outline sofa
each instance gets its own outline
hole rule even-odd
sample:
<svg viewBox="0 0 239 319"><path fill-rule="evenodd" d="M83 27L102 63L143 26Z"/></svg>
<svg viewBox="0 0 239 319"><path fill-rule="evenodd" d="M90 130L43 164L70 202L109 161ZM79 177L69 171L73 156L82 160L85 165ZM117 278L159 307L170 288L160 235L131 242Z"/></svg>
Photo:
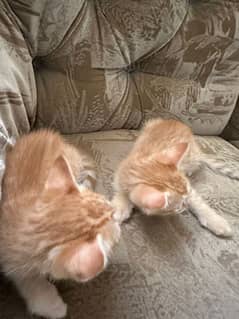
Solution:
<svg viewBox="0 0 239 319"><path fill-rule="evenodd" d="M149 119L156 117L180 119L192 128L205 154L213 154L230 165L239 159L239 26L239 2L235 0L126 0L0 0L0 178L4 173L4 156L7 146L12 143L21 135L42 127L49 127L62 133L68 141L76 146L83 142L92 152L98 165L99 177L97 189L111 199L113 175L117 166L130 150L141 126ZM234 236L230 239L219 239L201 226L190 212L163 218L149 218L136 211L131 219L122 226L122 238L106 271L92 281L81 285L71 282L58 282L60 292L69 306L68 319L83 319L238 319L239 313L239 181L218 175L205 168L192 177L192 182L205 200L231 223ZM1 274L0 297L0 319L26 319L31 318L13 285Z"/></svg>

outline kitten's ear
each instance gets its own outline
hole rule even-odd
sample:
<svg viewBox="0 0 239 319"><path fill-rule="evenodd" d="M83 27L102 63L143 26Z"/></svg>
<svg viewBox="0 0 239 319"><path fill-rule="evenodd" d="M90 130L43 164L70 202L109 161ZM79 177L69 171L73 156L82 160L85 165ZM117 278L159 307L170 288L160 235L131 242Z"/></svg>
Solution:
<svg viewBox="0 0 239 319"><path fill-rule="evenodd" d="M188 147L188 143L180 143L167 149L161 154L159 155L159 159L168 164L172 164L176 166L178 166L180 162L183 158L186 153Z"/></svg>
<svg viewBox="0 0 239 319"><path fill-rule="evenodd" d="M45 185L44 189L47 191L59 191L64 193L68 193L72 191L77 189L76 182L71 170L71 169L67 161L63 156L59 156L55 161L53 165L50 169Z"/></svg>
<svg viewBox="0 0 239 319"><path fill-rule="evenodd" d="M130 199L133 203L139 207L142 207L150 209L161 209L166 207L167 203L166 192L161 192L154 188L143 184L138 184L133 190L130 194Z"/></svg>

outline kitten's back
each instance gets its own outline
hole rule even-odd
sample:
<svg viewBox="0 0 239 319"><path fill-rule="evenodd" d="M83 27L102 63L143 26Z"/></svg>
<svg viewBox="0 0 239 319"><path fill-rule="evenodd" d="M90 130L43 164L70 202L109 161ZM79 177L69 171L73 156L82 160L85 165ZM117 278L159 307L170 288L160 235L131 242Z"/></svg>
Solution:
<svg viewBox="0 0 239 319"><path fill-rule="evenodd" d="M193 139L193 135L191 129L187 126L181 122L171 119L167 120L156 119L148 121L143 129L143 132L136 142L133 148L132 153L138 152L141 153L142 151L142 155L151 154L154 152L160 152L176 144L181 143L190 143Z"/></svg>
<svg viewBox="0 0 239 319"><path fill-rule="evenodd" d="M46 129L42 129L21 137L13 148L8 150L6 157L6 169L3 180L3 189L2 196L3 200L7 196L15 199L15 205L19 204L18 200L22 201L25 198L35 200L39 193L43 187L49 171L56 159L60 156L64 156L67 160L75 177L76 181L82 182L84 178L90 188L94 188L96 179L96 168L94 160L86 149L82 146L79 147L79 150L71 144L66 143L64 139L57 133Z"/></svg>
<svg viewBox="0 0 239 319"><path fill-rule="evenodd" d="M24 136L20 139L12 149L7 152L6 159L6 169L3 181L4 186L3 189L3 200L7 194L10 197L22 198L26 195L36 195L40 190L46 178L47 173L52 164L62 152L62 141L59 135L47 130L40 130Z"/></svg>

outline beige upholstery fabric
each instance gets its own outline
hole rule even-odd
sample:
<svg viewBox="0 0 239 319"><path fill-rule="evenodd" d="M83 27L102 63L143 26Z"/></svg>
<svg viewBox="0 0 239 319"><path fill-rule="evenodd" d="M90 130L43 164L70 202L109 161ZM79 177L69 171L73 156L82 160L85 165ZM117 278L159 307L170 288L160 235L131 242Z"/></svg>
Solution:
<svg viewBox="0 0 239 319"><path fill-rule="evenodd" d="M146 119L157 116L179 118L189 124L200 135L214 135L222 133L225 138L238 142L238 107L230 118L238 97L239 79L239 1L212 0L140 0L0 0L0 181L4 166L4 151L11 138L29 131L37 114L37 126L53 126L64 133L103 131L92 133L67 135L68 139L77 145L82 140L92 149L99 167L99 190L111 197L113 173L120 160L126 156L137 134L133 129L139 128ZM238 182L214 174L208 170L204 170L192 180L207 201L229 220L234 230L233 240L220 240L201 227L189 212L177 217L159 218L147 218L137 212L123 227L122 240L107 271L90 283L82 285L67 282L59 285L62 294L69 307L68 319L203 319L239 319L239 285L238 278L239 256L238 247L239 205ZM22 301L11 284L1 276L0 293L0 319L30 319ZM213 153L228 162L239 161L239 151L219 137L199 137L205 153ZM105 131L120 128L124 130Z"/></svg>
<svg viewBox="0 0 239 319"><path fill-rule="evenodd" d="M36 76L38 92L38 126L52 126L66 133L84 132L117 128L137 128L142 120L142 107L135 84L130 75L129 68L141 57L149 54L160 48L171 39L184 19L186 12L186 1L144 0L139 3L132 0L123 2L116 0L112 1L84 1L84 5L66 34L61 44L50 54L36 61L37 67ZM62 1L58 1L58 7L62 6ZM53 12L60 9L55 8Z"/></svg>
<svg viewBox="0 0 239 319"><path fill-rule="evenodd" d="M134 1L103 1L96 1L93 9L90 1L82 8L61 44L50 54L37 61L38 67L36 74L38 91L38 126L50 125L66 133L84 132L117 128L138 128L144 120L154 116L173 117L180 118L191 126L195 133L202 135L217 135L221 133L229 119L237 101L239 82L239 46L237 22L239 10L239 5L235 2L214 1L209 3L205 1L191 1L188 8L183 1L153 1L144 0L139 3ZM172 27L169 27L171 14L173 18ZM184 12L188 9L186 17Z"/></svg>
<svg viewBox="0 0 239 319"><path fill-rule="evenodd" d="M12 0L7 0L17 17L22 31L30 47L33 56L43 56L47 55L57 48L61 44L63 39L73 32L84 24L84 32L87 33L87 42L92 48L91 55L94 67L105 68L114 68L125 67L134 62L140 57L163 46L173 36L180 25L186 13L187 4L187 0L144 0L137 3L133 0L124 1L114 0L109 1L105 0L96 1L80 0L30 0L26 1ZM81 40L76 40L83 44Z"/></svg>
<svg viewBox="0 0 239 319"><path fill-rule="evenodd" d="M12 10L15 14L20 28L25 38L32 56L43 56L48 54L54 50L61 42L72 23L81 10L83 6L87 1L85 0L39 0L29 0L25 1L13 0L7 0Z"/></svg>
<svg viewBox="0 0 239 319"><path fill-rule="evenodd" d="M239 10L239 3L231 1L191 1L186 19L173 39L163 48L148 59L144 59L135 67L142 72L136 75L136 81L140 81L140 91L142 98L142 103L146 109L146 118L161 114L166 117L171 116L182 119L191 126L197 134L219 135L227 123L235 106L238 97L239 79L239 32L237 21ZM155 75L144 75L145 72ZM158 109L154 106L158 105Z"/></svg>
<svg viewBox="0 0 239 319"><path fill-rule="evenodd" d="M32 63L25 41L18 27L13 15L11 15L8 6L0 1L0 182L4 166L3 160L4 158L4 150L7 144L20 135L29 131L35 116L36 104L36 95L35 80Z"/></svg>
<svg viewBox="0 0 239 319"><path fill-rule="evenodd" d="M123 232L121 241L106 272L90 283L81 285L68 282L59 284L60 290L64 299L69 305L69 319L123 319L196 319L237 319L239 315L239 282L238 269L239 257L238 246L239 208L238 182L214 174L207 169L193 179L197 188L204 197L217 211L228 219L234 230L234 236L232 240L219 239L201 227L197 221L189 212L175 217L155 218L144 217L137 211L130 221L123 226ZM68 136L67 139L76 145L81 141L85 142L92 150L98 164L100 177L99 186L100 191L108 195L112 194L112 176L120 160L125 157L131 147L137 132L122 130L121 131L93 133L81 136L77 135ZM1 318L12 319L31 319L25 310L24 305L11 285L1 278L0 293L0 304ZM221 139L216 137L201 138L199 139L205 153L212 153L224 158L230 166L230 160L239 160L239 151L235 148Z"/></svg>

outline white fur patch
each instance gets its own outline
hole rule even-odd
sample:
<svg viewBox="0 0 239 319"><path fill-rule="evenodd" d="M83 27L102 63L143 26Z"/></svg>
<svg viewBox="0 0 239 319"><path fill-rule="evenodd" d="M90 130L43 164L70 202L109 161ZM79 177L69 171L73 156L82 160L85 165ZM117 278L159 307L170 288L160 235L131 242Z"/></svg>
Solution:
<svg viewBox="0 0 239 319"><path fill-rule="evenodd" d="M76 184L78 183L75 184L77 188L79 191L79 192L83 192L89 189L88 188L86 185L82 184Z"/></svg>
<svg viewBox="0 0 239 319"><path fill-rule="evenodd" d="M61 253L62 249L62 248L61 246L57 246L53 248L53 250L52 248L48 254L48 259L51 261L57 256Z"/></svg>
<svg viewBox="0 0 239 319"><path fill-rule="evenodd" d="M0 170L5 170L5 165L4 160L0 160Z"/></svg>
<svg viewBox="0 0 239 319"><path fill-rule="evenodd" d="M111 248L109 244L104 240L101 234L98 234L97 237L97 241L99 245L99 246L104 258L104 269L107 266L108 262L108 256L110 252Z"/></svg>
<svg viewBox="0 0 239 319"><path fill-rule="evenodd" d="M169 205L169 192L165 192L165 204L163 208L167 208Z"/></svg>
<svg viewBox="0 0 239 319"><path fill-rule="evenodd" d="M191 189L190 193L187 199L188 205L190 210L198 219L202 226L203 226L209 229L210 231L219 236L229 237L232 235L232 231L230 226L226 220L222 217L218 215L216 211L208 205L198 193L193 189Z"/></svg>
<svg viewBox="0 0 239 319"><path fill-rule="evenodd" d="M8 143L12 146L14 146L16 143L16 139L13 137L9 137L8 139Z"/></svg>

